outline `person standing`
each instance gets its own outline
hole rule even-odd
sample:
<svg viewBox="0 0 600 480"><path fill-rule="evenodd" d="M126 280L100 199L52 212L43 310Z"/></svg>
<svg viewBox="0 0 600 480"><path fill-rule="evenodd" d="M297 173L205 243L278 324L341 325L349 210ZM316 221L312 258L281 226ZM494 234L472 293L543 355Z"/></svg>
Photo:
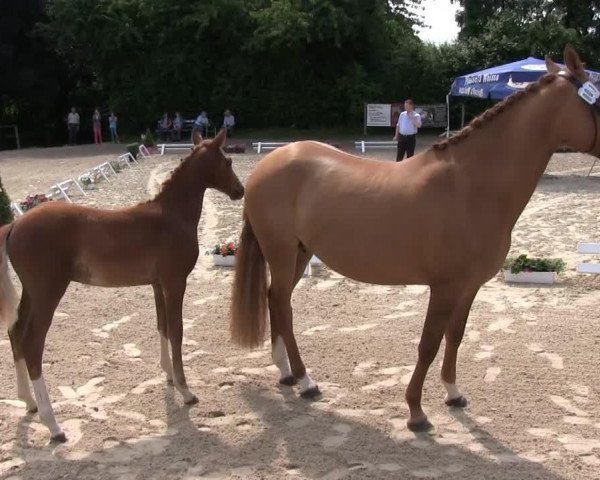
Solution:
<svg viewBox="0 0 600 480"><path fill-rule="evenodd" d="M96 107L92 116L93 128L94 144L102 144L102 135L101 116L98 107Z"/></svg>
<svg viewBox="0 0 600 480"><path fill-rule="evenodd" d="M235 125L235 120L234 116L229 109L226 109L224 113L223 125L224 126L222 127L227 129L227 137L231 137L233 133L233 129Z"/></svg>
<svg viewBox="0 0 600 480"><path fill-rule="evenodd" d="M118 135L117 130L118 119L113 110L111 112L108 119L109 123L109 128L111 136L111 141L114 143L119 143L119 139Z"/></svg>
<svg viewBox="0 0 600 480"><path fill-rule="evenodd" d="M72 107L67 119L68 131L69 145L75 145L77 138L77 132L79 128L80 120L79 115L74 107Z"/></svg>
<svg viewBox="0 0 600 480"><path fill-rule="evenodd" d="M199 130L201 137L206 138L208 135L208 128L210 124L210 120L208 119L206 111L202 111L200 115L196 119L193 126L195 130Z"/></svg>
<svg viewBox="0 0 600 480"><path fill-rule="evenodd" d="M175 140L180 141L181 141L181 136L183 125L183 119L180 114L180 112L176 112L175 116L173 120L173 129L175 136Z"/></svg>
<svg viewBox="0 0 600 480"><path fill-rule="evenodd" d="M420 115L414 111L414 104L412 99L407 99L404 103L404 110L399 116L393 140L398 141L397 148L397 153L396 162L403 161L405 153L407 159L414 155L416 143L416 134L422 123Z"/></svg>

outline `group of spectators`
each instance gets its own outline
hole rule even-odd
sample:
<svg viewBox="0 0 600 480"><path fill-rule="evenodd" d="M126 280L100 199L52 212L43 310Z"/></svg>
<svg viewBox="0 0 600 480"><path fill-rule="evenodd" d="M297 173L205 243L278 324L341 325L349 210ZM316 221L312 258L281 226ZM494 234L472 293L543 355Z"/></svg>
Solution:
<svg viewBox="0 0 600 480"><path fill-rule="evenodd" d="M166 111L161 118L158 122L157 131L158 136L162 139L180 141L182 137L182 132L189 127L191 131L196 130L204 137L209 136L209 130L213 127L213 123L209 119L206 111L202 111L195 120L184 120L180 113L176 112L172 120ZM232 136L235 125L235 117L228 108L224 113L222 127L227 129L228 136Z"/></svg>
<svg viewBox="0 0 600 480"><path fill-rule="evenodd" d="M80 116L75 107L71 107L71 111L67 116L68 140L68 145L75 145L77 142L77 138L80 128L81 120ZM96 107L91 115L94 144L102 144L103 139L102 132L102 116L98 107ZM119 142L117 130L118 118L112 110L107 118L107 121L110 133L111 141L115 143Z"/></svg>

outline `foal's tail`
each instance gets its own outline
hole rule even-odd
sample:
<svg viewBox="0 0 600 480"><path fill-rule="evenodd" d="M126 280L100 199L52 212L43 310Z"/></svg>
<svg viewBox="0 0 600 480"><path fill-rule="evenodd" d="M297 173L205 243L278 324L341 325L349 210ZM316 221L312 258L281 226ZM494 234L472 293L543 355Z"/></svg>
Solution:
<svg viewBox="0 0 600 480"><path fill-rule="evenodd" d="M9 261L6 248L6 242L9 234L12 228L12 224L0 226L0 329L7 329L16 321L17 315L18 295L9 275L9 269L8 267Z"/></svg>
<svg viewBox="0 0 600 480"><path fill-rule="evenodd" d="M244 224L241 236L240 246L237 255L231 310L230 332L233 341L241 346L251 348L261 345L265 334L267 307L267 279L266 262L249 220L244 214Z"/></svg>

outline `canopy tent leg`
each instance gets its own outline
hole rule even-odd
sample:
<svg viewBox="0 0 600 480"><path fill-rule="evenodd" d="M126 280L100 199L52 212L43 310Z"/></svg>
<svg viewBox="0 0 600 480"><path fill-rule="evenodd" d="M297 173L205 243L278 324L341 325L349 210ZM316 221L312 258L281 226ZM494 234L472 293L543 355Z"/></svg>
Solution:
<svg viewBox="0 0 600 480"><path fill-rule="evenodd" d="M461 105L461 129L464 128L465 122L465 105L464 101Z"/></svg>

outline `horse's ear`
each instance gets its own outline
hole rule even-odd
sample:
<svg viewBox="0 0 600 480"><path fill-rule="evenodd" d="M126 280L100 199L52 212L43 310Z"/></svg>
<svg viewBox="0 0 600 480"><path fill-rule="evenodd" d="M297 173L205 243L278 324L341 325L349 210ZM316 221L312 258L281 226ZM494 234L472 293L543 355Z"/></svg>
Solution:
<svg viewBox="0 0 600 480"><path fill-rule="evenodd" d="M226 128L222 128L213 140L213 144L219 148L220 148L224 145L226 138L227 131Z"/></svg>
<svg viewBox="0 0 600 480"><path fill-rule="evenodd" d="M192 141L194 145L198 145L204 140L198 130L194 130L192 134Z"/></svg>
<svg viewBox="0 0 600 480"><path fill-rule="evenodd" d="M586 78L585 68L578 55L574 48L569 44L567 44L564 51L564 58L565 64L571 73L581 80Z"/></svg>
<svg viewBox="0 0 600 480"><path fill-rule="evenodd" d="M559 73L560 69L560 68L547 54L545 57L546 68L548 72L548 73L555 74Z"/></svg>

